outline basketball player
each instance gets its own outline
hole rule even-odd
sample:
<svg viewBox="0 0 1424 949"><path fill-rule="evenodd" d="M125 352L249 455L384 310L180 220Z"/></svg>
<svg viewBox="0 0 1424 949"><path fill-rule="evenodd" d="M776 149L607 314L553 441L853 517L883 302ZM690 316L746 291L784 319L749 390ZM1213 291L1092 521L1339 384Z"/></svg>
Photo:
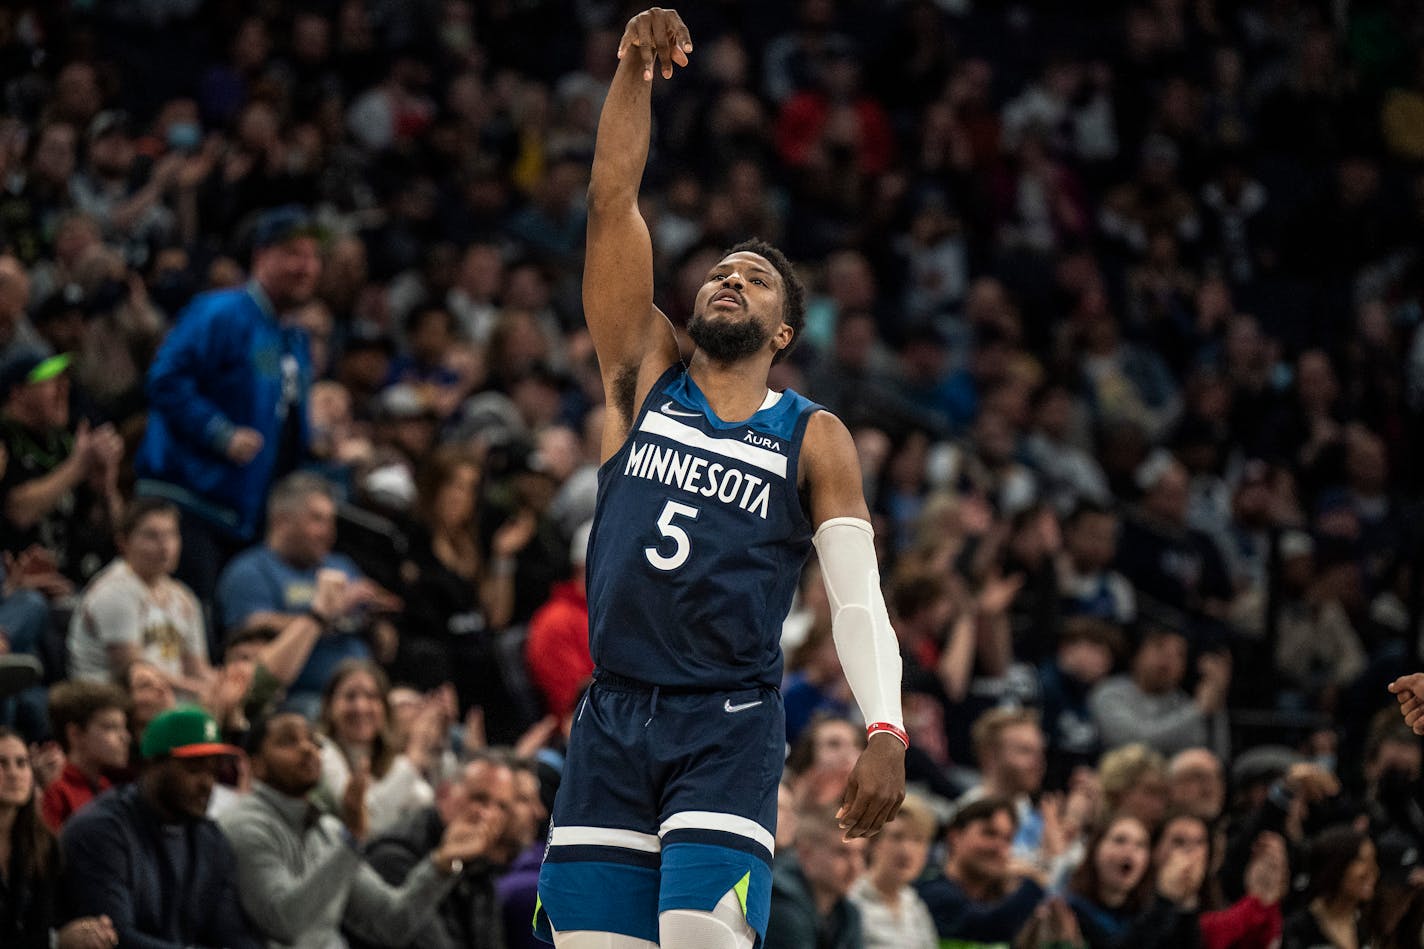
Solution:
<svg viewBox="0 0 1424 949"><path fill-rule="evenodd" d="M833 605L835 645L871 735L852 773L838 818L846 837L870 836L895 815L903 798L905 739L900 704L901 661L880 591L872 533L853 439L840 420L794 392L767 388L770 366L788 353L803 323L804 290L781 252L757 240L737 245L704 277L688 328L697 349L684 367L672 327L653 303L651 241L636 201L649 146L651 82L688 63L692 41L678 13L654 8L631 19L618 49L620 61L600 119L591 183L583 303L601 367L607 402L597 507L587 556L590 639L596 677L576 716L540 880L535 930L562 949L637 949L658 944L679 949L748 949L760 943L768 920L778 783L785 753L779 634L805 561L814 544Z"/></svg>

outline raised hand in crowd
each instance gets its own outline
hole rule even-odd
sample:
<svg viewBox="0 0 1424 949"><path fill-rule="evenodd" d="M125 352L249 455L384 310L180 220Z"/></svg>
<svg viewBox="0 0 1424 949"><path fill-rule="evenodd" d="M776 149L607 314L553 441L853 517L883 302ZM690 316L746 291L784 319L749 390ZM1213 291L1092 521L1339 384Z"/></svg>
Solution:
<svg viewBox="0 0 1424 949"><path fill-rule="evenodd" d="M358 757L351 766L350 777L340 801L338 815L354 839L360 842L365 840L370 830L369 817L366 799L371 780L370 762L367 758Z"/></svg>
<svg viewBox="0 0 1424 949"><path fill-rule="evenodd" d="M1195 697L1196 704L1203 714L1211 715L1224 710L1230 684L1232 664L1228 653L1209 653L1200 657L1198 664L1199 677Z"/></svg>
<svg viewBox="0 0 1424 949"><path fill-rule="evenodd" d="M1179 849L1171 851L1158 871L1156 882L1157 893L1180 907L1190 909L1195 908L1207 870L1207 848Z"/></svg>
<svg viewBox="0 0 1424 949"><path fill-rule="evenodd" d="M1261 834L1254 843L1250 862L1247 867L1244 880L1247 893L1266 905L1274 905L1283 900L1289 889L1289 861L1285 840L1278 834L1267 832Z"/></svg>

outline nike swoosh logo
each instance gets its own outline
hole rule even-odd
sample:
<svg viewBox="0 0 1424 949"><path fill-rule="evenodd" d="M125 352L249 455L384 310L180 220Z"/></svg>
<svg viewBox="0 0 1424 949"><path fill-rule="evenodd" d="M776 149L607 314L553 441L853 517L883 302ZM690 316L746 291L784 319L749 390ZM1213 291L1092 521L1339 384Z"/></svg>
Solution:
<svg viewBox="0 0 1424 949"><path fill-rule="evenodd" d="M666 414L676 416L697 418L702 416L702 413L694 412L686 412L677 410L672 408L673 404L670 400L662 406L661 411Z"/></svg>
<svg viewBox="0 0 1424 949"><path fill-rule="evenodd" d="M764 699L751 702L733 705L728 698L724 703L724 711L728 713L734 713L763 704Z"/></svg>

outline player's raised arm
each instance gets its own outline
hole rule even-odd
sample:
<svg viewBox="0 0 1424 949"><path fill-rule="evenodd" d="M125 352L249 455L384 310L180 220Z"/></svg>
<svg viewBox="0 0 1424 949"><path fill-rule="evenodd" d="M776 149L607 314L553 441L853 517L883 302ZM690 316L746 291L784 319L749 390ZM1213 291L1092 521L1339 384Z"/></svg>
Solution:
<svg viewBox="0 0 1424 949"><path fill-rule="evenodd" d="M851 434L837 417L823 410L810 420L801 452L810 491L811 517L816 529L814 540L832 612L833 639L846 677L869 729L869 740L848 781L845 797L838 817L847 837L871 836L896 815L905 794L904 754L908 746L901 705L901 657L881 591L871 523L861 484L861 470Z"/></svg>
<svg viewBox="0 0 1424 949"><path fill-rule="evenodd" d="M588 195L588 227L583 289L585 315L600 363L609 404L626 427L631 422L638 371L649 354L667 355L663 368L677 358L676 340L663 317L653 307L652 247L648 229L637 207L638 193L649 149L651 84L656 71L669 78L675 65L686 66L692 45L686 26L675 12L654 8L630 19L617 53L620 60L601 114Z"/></svg>

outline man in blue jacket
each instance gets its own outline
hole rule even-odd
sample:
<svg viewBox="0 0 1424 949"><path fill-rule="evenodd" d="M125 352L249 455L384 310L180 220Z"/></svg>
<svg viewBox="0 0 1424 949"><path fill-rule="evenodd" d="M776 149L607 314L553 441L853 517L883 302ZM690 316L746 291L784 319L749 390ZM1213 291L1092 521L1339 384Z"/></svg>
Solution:
<svg viewBox="0 0 1424 949"><path fill-rule="evenodd" d="M307 339L301 328L283 325L282 316L312 299L321 273L320 245L313 220L299 207L288 206L264 213L254 229L251 279L242 287L201 294L183 311L158 352L148 374L147 390L150 406L148 429L135 461L138 493L169 498L183 509L182 553L177 575L204 601L211 600L222 564L256 537L267 492L274 480L298 467L308 449L307 396L313 379Z"/></svg>

